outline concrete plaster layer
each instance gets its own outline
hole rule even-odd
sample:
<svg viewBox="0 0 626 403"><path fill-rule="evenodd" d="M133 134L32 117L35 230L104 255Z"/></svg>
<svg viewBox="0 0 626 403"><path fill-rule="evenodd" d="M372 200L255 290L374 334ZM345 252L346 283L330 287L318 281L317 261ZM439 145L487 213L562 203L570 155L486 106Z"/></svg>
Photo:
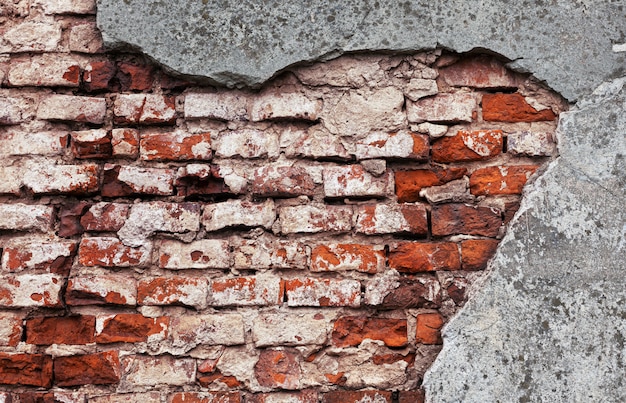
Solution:
<svg viewBox="0 0 626 403"><path fill-rule="evenodd" d="M495 258L491 263L492 272L463 310L445 329L443 350L424 381L430 401L443 402L625 402L626 396L626 175L626 78L602 86L591 96L580 101L575 109L561 115L559 130L560 156L525 194L521 208L501 244Z"/></svg>
<svg viewBox="0 0 626 403"><path fill-rule="evenodd" d="M589 92L603 81L623 75L625 70L626 43L626 6L623 0L460 0L441 1L423 0L313 0L304 2L268 0L209 1L205 0L99 0L97 20L106 42L111 46L122 43L133 45L178 73L208 77L216 82L230 86L259 85L287 66L304 61L335 57L344 52L367 50L409 51L442 47L464 52L477 48L490 50L511 59L515 68L531 72L569 100L575 100L582 94Z"/></svg>

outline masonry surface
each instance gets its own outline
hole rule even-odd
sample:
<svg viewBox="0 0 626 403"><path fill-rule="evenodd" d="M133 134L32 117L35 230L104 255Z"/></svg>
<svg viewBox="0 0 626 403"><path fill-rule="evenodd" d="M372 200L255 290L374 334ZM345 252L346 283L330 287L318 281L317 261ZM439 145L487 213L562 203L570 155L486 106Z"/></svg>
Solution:
<svg viewBox="0 0 626 403"><path fill-rule="evenodd" d="M556 119L568 104L529 75L509 71L500 59L480 54L463 55L437 50L401 55L359 54L289 70L257 90L226 90L172 77L137 53L106 53L94 17L95 5L90 1L20 2L3 7L0 116L0 238L2 279L0 289L0 400L6 402L56 401L65 402L283 402L415 402L423 399L422 378L441 349L441 328L466 301L468 287L480 277L518 207L524 185L556 157Z"/></svg>

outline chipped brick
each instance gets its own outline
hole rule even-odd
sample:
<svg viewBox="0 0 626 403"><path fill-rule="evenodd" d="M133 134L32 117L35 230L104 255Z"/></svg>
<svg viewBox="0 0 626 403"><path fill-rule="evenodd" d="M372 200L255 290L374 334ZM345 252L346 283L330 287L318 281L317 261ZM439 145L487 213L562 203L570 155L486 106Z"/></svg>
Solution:
<svg viewBox="0 0 626 403"><path fill-rule="evenodd" d="M518 165L514 166L496 166L477 169L470 175L470 190L473 195L510 195L521 194L524 186L528 180L539 167L535 165Z"/></svg>
<svg viewBox="0 0 626 403"><path fill-rule="evenodd" d="M301 206L293 206L283 207L279 209L279 213L281 230L282 234L299 233L338 232L346 232L351 230L352 226L352 216L353 212L351 206L337 206L327 205L323 206L311 205L303 205Z"/></svg>
<svg viewBox="0 0 626 403"><path fill-rule="evenodd" d="M498 130L483 130L469 131L461 130L454 136L447 136L435 141L432 147L432 155L433 161L444 163L453 162L476 161L490 159L502 153L503 143L502 131Z"/></svg>
<svg viewBox="0 0 626 403"><path fill-rule="evenodd" d="M114 121L119 124L137 123L142 124L167 123L171 123L175 122L176 118L175 102L174 97L154 94L120 94L116 97L113 108Z"/></svg>
<svg viewBox="0 0 626 403"><path fill-rule="evenodd" d="M137 288L137 300L139 305L181 305L194 307L200 309L206 307L207 303L207 281L203 278L180 277L170 278L161 277L150 280L144 280L139 282Z"/></svg>
<svg viewBox="0 0 626 403"><path fill-rule="evenodd" d="M137 293L135 280L126 275L101 275L97 276L80 276L69 279L65 297L66 303L71 306L96 305L103 305L107 304L116 305L136 305L136 297Z"/></svg>
<svg viewBox="0 0 626 403"><path fill-rule="evenodd" d="M150 246L144 246L135 248L124 245L119 239L111 237L95 237L91 238L83 238L80 243L79 250L79 264L86 266L123 267L144 266L149 263L150 253Z"/></svg>
<svg viewBox="0 0 626 403"><path fill-rule="evenodd" d="M445 270L458 270L461 268L460 257L457 244L452 242L406 242L395 245L390 248L388 261L389 267L397 270L401 272L413 273L418 272Z"/></svg>
<svg viewBox="0 0 626 403"><path fill-rule="evenodd" d="M408 344L407 323L407 319L379 318L374 318L351 316L343 316L335 321L332 334L333 345L338 347L357 346L365 339L380 340L388 347L403 347Z"/></svg>
<svg viewBox="0 0 626 403"><path fill-rule="evenodd" d="M140 139L140 159L147 161L169 161L198 160L208 160L212 158L211 142L210 133L201 133L197 134L180 131L165 133L153 132L155 133L142 133Z"/></svg>
<svg viewBox="0 0 626 403"><path fill-rule="evenodd" d="M385 264L385 254L384 247L380 245L344 244L323 244L314 248L311 253L311 271L336 271L353 270L373 274L384 270Z"/></svg>
<svg viewBox="0 0 626 403"><path fill-rule="evenodd" d="M295 279L285 280L285 292L287 296L287 306L326 306L337 307L342 306L359 307L361 300L361 285L359 281L346 279L341 280L333 279L318 279L309 278L305 279Z"/></svg>
<svg viewBox="0 0 626 403"><path fill-rule="evenodd" d="M375 205L363 205L358 207L356 211L357 217L356 228L356 232L370 235L377 234L402 233L408 233L418 235L426 235L428 231L427 215L425 205L417 204L389 205L380 204Z"/></svg>
<svg viewBox="0 0 626 403"><path fill-rule="evenodd" d="M159 267L169 269L207 269L211 268L226 269L230 267L230 255L229 242L225 240L216 240L204 239L188 243L184 243L172 240L162 240L159 246L158 257Z"/></svg>

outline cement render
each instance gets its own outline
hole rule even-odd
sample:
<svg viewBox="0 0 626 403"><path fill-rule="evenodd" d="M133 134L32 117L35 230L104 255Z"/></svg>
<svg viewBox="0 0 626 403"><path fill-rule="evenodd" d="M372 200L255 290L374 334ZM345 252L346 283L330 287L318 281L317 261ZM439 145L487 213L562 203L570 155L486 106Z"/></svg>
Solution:
<svg viewBox="0 0 626 403"><path fill-rule="evenodd" d="M476 49L490 50L513 60L513 67L529 71L571 101L578 101L571 111L561 115L559 130L559 156L526 191L523 204L491 264L491 272L462 311L444 330L444 349L423 382L430 402L569 402L590 401L617 402L626 401L626 275L626 221L623 213L626 197L626 94L625 75L626 10L624 1L410 1L359 1L263 2L99 0L97 21L109 44L129 43L179 73L204 76L228 86L258 85L292 63L330 58L349 51L366 50L408 51L442 46L460 52Z"/></svg>

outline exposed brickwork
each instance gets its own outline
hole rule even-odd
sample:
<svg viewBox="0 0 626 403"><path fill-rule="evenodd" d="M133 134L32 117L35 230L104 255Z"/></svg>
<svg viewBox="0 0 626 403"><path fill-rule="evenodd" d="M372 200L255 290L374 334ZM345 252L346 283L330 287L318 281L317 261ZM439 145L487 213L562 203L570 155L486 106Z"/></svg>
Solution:
<svg viewBox="0 0 626 403"><path fill-rule="evenodd" d="M464 304L469 286L485 269L517 208L525 185L556 152L554 131L564 103L529 76L509 71L502 62L487 55L453 55L437 50L411 55L358 54L308 66L294 67L259 90L215 88L189 78L173 77L138 54L106 51L96 25L94 0L15 0L3 10L0 70L0 311L0 402L140 403L423 402L420 380L442 346L441 327Z"/></svg>

